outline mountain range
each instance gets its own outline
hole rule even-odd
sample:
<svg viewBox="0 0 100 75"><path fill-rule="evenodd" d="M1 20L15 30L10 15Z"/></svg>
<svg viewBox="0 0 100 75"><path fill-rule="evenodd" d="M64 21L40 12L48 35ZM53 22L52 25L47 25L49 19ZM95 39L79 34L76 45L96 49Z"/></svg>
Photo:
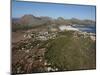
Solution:
<svg viewBox="0 0 100 75"><path fill-rule="evenodd" d="M63 17L59 17L56 19L54 19L50 17L45 16L47 17L43 16L41 17L37 17L33 15L28 14L30 15L25 15L20 18L12 18L12 24L15 25L22 25L35 26L42 25L46 25L50 24L48 25L53 24L60 25L64 24L67 25L72 24L85 25L94 25L97 23L94 21L90 20L86 19L88 20L81 20L76 18L68 19L64 19Z"/></svg>

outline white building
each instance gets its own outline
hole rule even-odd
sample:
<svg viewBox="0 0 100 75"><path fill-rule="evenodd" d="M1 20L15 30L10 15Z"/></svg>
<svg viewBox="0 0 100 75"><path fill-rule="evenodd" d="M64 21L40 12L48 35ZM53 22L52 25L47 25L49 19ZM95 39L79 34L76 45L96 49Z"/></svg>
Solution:
<svg viewBox="0 0 100 75"><path fill-rule="evenodd" d="M69 30L74 31L78 31L80 30L71 26L61 25L63 26L59 26L59 29L62 31Z"/></svg>

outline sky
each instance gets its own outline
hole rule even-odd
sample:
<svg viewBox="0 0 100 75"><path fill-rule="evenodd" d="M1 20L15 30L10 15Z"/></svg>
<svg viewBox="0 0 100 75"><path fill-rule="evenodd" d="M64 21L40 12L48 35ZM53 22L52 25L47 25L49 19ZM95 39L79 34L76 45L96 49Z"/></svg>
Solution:
<svg viewBox="0 0 100 75"><path fill-rule="evenodd" d="M79 5L65 4L48 3L31 2L14 1L12 3L12 16L13 18L17 18L21 17L26 14L30 14L38 17L41 16L48 16L52 18L56 18L55 19L59 17L62 17L66 19L76 18L84 20L84 19L95 20L96 16L95 14L96 12L95 6L85 5Z"/></svg>

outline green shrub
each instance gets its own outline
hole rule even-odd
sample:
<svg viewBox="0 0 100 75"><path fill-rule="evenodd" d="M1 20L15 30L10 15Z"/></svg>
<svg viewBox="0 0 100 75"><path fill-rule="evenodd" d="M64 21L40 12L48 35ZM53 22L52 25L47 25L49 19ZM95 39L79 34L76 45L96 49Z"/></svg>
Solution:
<svg viewBox="0 0 100 75"><path fill-rule="evenodd" d="M45 55L46 60L47 58L48 63L52 63L51 64L52 67L56 67L60 70L69 70L84 69L90 69L95 68L95 44L89 37L85 38L80 37L74 38L73 39L73 35L71 31L70 33L69 31L67 32L63 32L59 34L62 35L60 34L65 35L67 36L61 37L60 36L54 40L50 41L49 44L48 49Z"/></svg>

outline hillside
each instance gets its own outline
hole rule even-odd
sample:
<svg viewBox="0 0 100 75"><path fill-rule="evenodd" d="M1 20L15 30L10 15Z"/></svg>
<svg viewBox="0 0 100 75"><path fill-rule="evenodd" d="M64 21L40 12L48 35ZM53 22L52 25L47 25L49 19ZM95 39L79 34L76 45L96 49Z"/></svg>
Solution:
<svg viewBox="0 0 100 75"><path fill-rule="evenodd" d="M25 34L26 37L23 38L27 38L26 40L22 40L18 42L14 43L13 47L12 48L12 67L12 71L14 74L17 73L30 73L45 72L60 71L64 71L82 69L95 69L96 67L96 50L95 41L92 40L89 35L80 34L79 32L70 31L67 31L63 32L35 32L35 33L33 32Z"/></svg>
<svg viewBox="0 0 100 75"><path fill-rule="evenodd" d="M14 31L21 30L25 30L30 29L36 27L40 27L42 25L43 26L52 25L50 24L61 25L70 25L74 24L83 25L95 25L95 21L89 20L80 20L75 18L69 19L65 19L62 17L58 17L57 19L53 19L49 17L41 16L43 17L38 17L31 15L25 15L20 18L13 18L12 21L12 30Z"/></svg>

